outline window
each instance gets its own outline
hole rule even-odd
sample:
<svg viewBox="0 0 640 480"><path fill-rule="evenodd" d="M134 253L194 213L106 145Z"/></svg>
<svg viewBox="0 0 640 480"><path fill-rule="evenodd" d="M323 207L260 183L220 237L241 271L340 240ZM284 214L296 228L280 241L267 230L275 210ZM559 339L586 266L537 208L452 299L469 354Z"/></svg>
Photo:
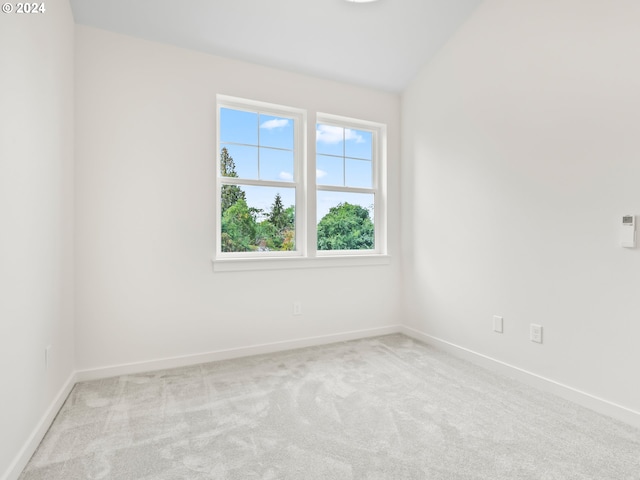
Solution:
<svg viewBox="0 0 640 480"><path fill-rule="evenodd" d="M368 122L356 121L334 116L318 114L316 129L316 167L317 245L318 255L331 254L381 253L385 252L383 223L384 217L383 167L381 145L385 127Z"/></svg>
<svg viewBox="0 0 640 480"><path fill-rule="evenodd" d="M386 253L385 206L385 125L317 113L316 135L311 144L306 143L306 112L298 109L218 95L217 118L217 236L215 261L216 269L223 264L232 265L236 259L246 266L246 261L254 259L273 268L309 265L310 259L327 265L327 259L336 258L378 256ZM296 258L305 262L292 263Z"/></svg>
<svg viewBox="0 0 640 480"><path fill-rule="evenodd" d="M302 156L304 113L298 110L256 102L241 101L225 97L219 97L218 104L218 236L218 254L229 257L282 256L300 255L304 253L305 234L301 215L295 213L305 209L305 193L302 185L303 171Z"/></svg>

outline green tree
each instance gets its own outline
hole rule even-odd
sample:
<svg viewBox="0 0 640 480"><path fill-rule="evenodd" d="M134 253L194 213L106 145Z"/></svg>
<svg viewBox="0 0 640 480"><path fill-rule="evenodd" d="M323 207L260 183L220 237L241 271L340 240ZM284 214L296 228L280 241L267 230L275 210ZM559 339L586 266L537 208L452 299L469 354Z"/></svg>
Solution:
<svg viewBox="0 0 640 480"><path fill-rule="evenodd" d="M292 204L292 206L290 206L285 209L285 213L287 221L287 225L291 227L291 228L295 227L295 208Z"/></svg>
<svg viewBox="0 0 640 480"><path fill-rule="evenodd" d="M295 220L294 207L292 206L285 208L280 194L277 193L266 219L260 224L261 244L270 250L293 250L295 247L294 239L295 241Z"/></svg>
<svg viewBox="0 0 640 480"><path fill-rule="evenodd" d="M350 204L345 202L331 208L318 224L317 231L317 246L318 250L349 250L374 249L374 226L369 215L369 211L361 206Z"/></svg>
<svg viewBox="0 0 640 480"><path fill-rule="evenodd" d="M223 216L227 210L239 200L241 199L246 201L245 193L238 185L222 185L221 192L221 216ZM223 147L221 151L220 162L220 174L224 177L233 177L237 179L238 175L235 169L235 164L226 147Z"/></svg>
<svg viewBox="0 0 640 480"><path fill-rule="evenodd" d="M293 205L285 208L284 215L286 216L287 228L282 232L283 240L282 250L290 251L295 250L295 208Z"/></svg>
<svg viewBox="0 0 640 480"><path fill-rule="evenodd" d="M248 207L245 198L240 198L223 213L221 223L221 249L225 252L243 252L257 250L256 242L257 226L255 218L256 214L255 210Z"/></svg>
<svg viewBox="0 0 640 480"><path fill-rule="evenodd" d="M289 218L282 202L281 196L278 192L274 199L274 203L272 204L271 209L268 215L268 220L276 229L279 233L283 232L285 228L289 227Z"/></svg>
<svg viewBox="0 0 640 480"><path fill-rule="evenodd" d="M256 242L260 250L280 250L282 245L278 232L274 225L267 219L265 219L257 225Z"/></svg>

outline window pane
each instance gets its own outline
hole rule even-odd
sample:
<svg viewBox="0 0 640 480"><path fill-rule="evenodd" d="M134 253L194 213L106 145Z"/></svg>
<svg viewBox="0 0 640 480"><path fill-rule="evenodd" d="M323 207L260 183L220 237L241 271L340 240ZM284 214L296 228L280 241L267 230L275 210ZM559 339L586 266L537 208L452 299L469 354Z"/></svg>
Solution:
<svg viewBox="0 0 640 480"><path fill-rule="evenodd" d="M221 252L283 251L295 250L295 188L283 188L237 185L222 185L221 198Z"/></svg>
<svg viewBox="0 0 640 480"><path fill-rule="evenodd" d="M320 185L335 185L344 186L344 168L343 163L344 161L342 157L332 157L318 154L316 164L316 183Z"/></svg>
<svg viewBox="0 0 640 480"><path fill-rule="evenodd" d="M220 108L220 142L229 142L253 145L258 145L258 113L248 112L225 108Z"/></svg>
<svg viewBox="0 0 640 480"><path fill-rule="evenodd" d="M263 180L290 181L294 181L294 158L293 151L272 149L268 148L260 148L260 179Z"/></svg>
<svg viewBox="0 0 640 480"><path fill-rule="evenodd" d="M221 151L221 176L255 179L258 179L258 148L231 144L223 144Z"/></svg>
<svg viewBox="0 0 640 480"><path fill-rule="evenodd" d="M316 154L323 154L344 156L344 128L321 124L317 124L316 137Z"/></svg>
<svg viewBox="0 0 640 480"><path fill-rule="evenodd" d="M372 162L367 160L351 159L347 158L345 161L346 186L353 187L357 187L372 188Z"/></svg>
<svg viewBox="0 0 640 480"><path fill-rule="evenodd" d="M345 157L359 158L368 160L372 160L372 133L370 132L351 129L345 129Z"/></svg>
<svg viewBox="0 0 640 480"><path fill-rule="evenodd" d="M260 114L260 146L266 146L293 150L294 144L294 139L293 120L286 118L268 115Z"/></svg>
<svg viewBox="0 0 640 480"><path fill-rule="evenodd" d="M374 209L374 194L365 194L323 191L318 191L317 198L317 250L366 250L375 248Z"/></svg>

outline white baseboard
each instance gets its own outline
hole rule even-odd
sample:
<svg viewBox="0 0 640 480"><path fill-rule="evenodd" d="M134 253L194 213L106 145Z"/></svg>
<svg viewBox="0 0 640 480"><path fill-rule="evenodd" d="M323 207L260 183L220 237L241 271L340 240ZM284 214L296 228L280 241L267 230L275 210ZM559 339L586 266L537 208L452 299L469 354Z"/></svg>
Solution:
<svg viewBox="0 0 640 480"><path fill-rule="evenodd" d="M100 379L123 375L187 366L210 362L283 351L344 341L377 336L401 332L401 325L391 325L389 326L381 327L299 339L220 350L205 353L181 356L142 362L123 364L93 369L82 370L76 372L76 382Z"/></svg>
<svg viewBox="0 0 640 480"><path fill-rule="evenodd" d="M407 326L401 325L400 332L408 336L439 348L452 354L488 369L507 376L544 391L551 393L597 412L614 418L640 429L640 412L634 410L561 383L507 363L430 335Z"/></svg>
<svg viewBox="0 0 640 480"><path fill-rule="evenodd" d="M62 387L26 442L23 446L14 460L7 470L0 479L1 480L17 480L20 475L39 445L71 391L76 382L76 376L74 371Z"/></svg>
<svg viewBox="0 0 640 480"><path fill-rule="evenodd" d="M192 365L214 361L230 359L320 345L396 333L400 333L401 325L388 326L299 339L210 352L142 362L133 363L80 371L72 373L13 462L0 480L17 480L46 433L76 382L106 378L121 375Z"/></svg>
<svg viewBox="0 0 640 480"><path fill-rule="evenodd" d="M106 378L116 376L184 366L288 350L396 333L401 333L439 348L471 362L523 382L524 383L559 396L602 414L607 415L634 426L640 429L640 412L636 411L501 361L435 337L403 325L391 325L383 327L263 344L198 354L77 371L71 374L21 450L0 480L17 480L24 468L35 451L76 382Z"/></svg>

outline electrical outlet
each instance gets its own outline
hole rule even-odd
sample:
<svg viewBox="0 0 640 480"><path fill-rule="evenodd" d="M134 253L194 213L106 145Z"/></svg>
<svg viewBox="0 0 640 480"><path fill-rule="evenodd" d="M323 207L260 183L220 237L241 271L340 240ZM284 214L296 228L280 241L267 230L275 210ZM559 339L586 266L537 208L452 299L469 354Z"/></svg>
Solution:
<svg viewBox="0 0 640 480"><path fill-rule="evenodd" d="M302 311L301 302L297 301L293 303L293 315L299 316L297 315L302 315Z"/></svg>
<svg viewBox="0 0 640 480"><path fill-rule="evenodd" d="M499 333L503 333L503 317L495 315L493 317L493 331Z"/></svg>
<svg viewBox="0 0 640 480"><path fill-rule="evenodd" d="M539 343L543 343L542 338L542 333L543 327L540 325L535 324L531 324L530 327L530 339L532 342Z"/></svg>

